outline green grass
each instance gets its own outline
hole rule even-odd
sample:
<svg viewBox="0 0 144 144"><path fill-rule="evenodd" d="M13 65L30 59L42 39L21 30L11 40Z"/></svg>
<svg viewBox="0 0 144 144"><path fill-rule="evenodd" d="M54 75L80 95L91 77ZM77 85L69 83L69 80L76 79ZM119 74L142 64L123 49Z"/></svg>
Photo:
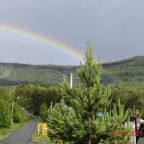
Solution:
<svg viewBox="0 0 144 144"><path fill-rule="evenodd" d="M24 125L22 124L14 124L13 127L9 128L0 128L0 141L8 137L10 134L18 129Z"/></svg>
<svg viewBox="0 0 144 144"><path fill-rule="evenodd" d="M49 143L57 143L61 144L62 142L62 140L60 140L56 139L52 141L53 140L49 140L51 139L46 135L41 135L36 133L38 132L34 132L32 136L32 141L35 142L48 144Z"/></svg>
<svg viewBox="0 0 144 144"><path fill-rule="evenodd" d="M34 134L33 132L32 140L35 142L40 142L41 143L46 142L50 142L50 140L48 136L46 135L40 135L35 132Z"/></svg>

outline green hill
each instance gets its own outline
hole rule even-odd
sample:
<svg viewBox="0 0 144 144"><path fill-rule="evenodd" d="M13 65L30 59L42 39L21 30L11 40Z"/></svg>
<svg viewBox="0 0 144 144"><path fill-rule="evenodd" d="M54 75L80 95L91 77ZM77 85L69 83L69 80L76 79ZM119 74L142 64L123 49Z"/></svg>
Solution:
<svg viewBox="0 0 144 144"><path fill-rule="evenodd" d="M75 72L77 68L76 66L67 66L47 65L32 65L13 63L0 63L0 85L12 85L22 83L45 83L56 84L61 82L65 79L68 79L70 73L74 73L74 81L76 84L77 80L77 79L75 75ZM103 82L106 83L110 83L114 85L122 84L128 86L132 86L137 85L137 86L142 88L144 85L144 56L137 56L139 57L135 57L128 59L116 62L103 64Z"/></svg>
<svg viewBox="0 0 144 144"><path fill-rule="evenodd" d="M11 63L0 63L0 85L9 85L23 83L48 83L53 84L61 82L64 78L67 78L69 73L74 72L74 70L77 68L73 66L65 66L47 65L29 65L25 64Z"/></svg>
<svg viewBox="0 0 144 144"><path fill-rule="evenodd" d="M128 59L116 62L104 64L103 65L105 69L105 70L110 77L111 78L111 82L115 84L120 85L120 84L125 86L128 87L134 86L136 88L142 89L143 91L144 83L144 56L139 56L135 57Z"/></svg>

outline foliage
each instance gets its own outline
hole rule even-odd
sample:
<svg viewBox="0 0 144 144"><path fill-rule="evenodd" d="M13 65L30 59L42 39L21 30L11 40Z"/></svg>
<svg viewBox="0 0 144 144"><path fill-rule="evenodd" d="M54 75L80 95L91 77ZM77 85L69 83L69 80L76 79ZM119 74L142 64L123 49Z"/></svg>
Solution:
<svg viewBox="0 0 144 144"><path fill-rule="evenodd" d="M62 101L59 106L51 107L48 113L48 117L47 121L50 128L49 134L51 135L51 138L56 138L61 139L65 142L75 143L85 143L87 144L100 143L102 140L112 142L113 137L107 134L113 130L119 130L119 128L124 128L123 124L127 117L127 113L125 113L124 109L119 100L118 106L114 106L113 109L108 111L109 106L111 101L110 96L111 92L110 87L105 86L101 84L101 66L98 62L96 65L93 58L90 44L86 54L85 65L81 64L80 68L79 68L77 73L79 78L82 83L79 87L74 87L71 90L68 85L64 84L61 90L63 97L65 100L67 105ZM116 136L115 138L118 142L122 141L125 142L125 138L123 136L121 139ZM98 115L101 114L102 116Z"/></svg>
<svg viewBox="0 0 144 144"><path fill-rule="evenodd" d="M42 121L45 122L46 122L46 120L47 112L48 108L46 103L42 103L40 106L40 116Z"/></svg>
<svg viewBox="0 0 144 144"><path fill-rule="evenodd" d="M11 116L9 107L10 107L8 102L2 99L0 99L0 127L10 127L11 125Z"/></svg>
<svg viewBox="0 0 144 144"><path fill-rule="evenodd" d="M0 63L0 84L3 85L9 85L26 84L37 84L35 83L44 84L56 84L60 83L63 79L64 77L68 79L68 75L69 73L74 71L76 69L75 65L74 67L70 66L58 66L50 65L36 66L32 65L20 64L12 63L14 64L6 63Z"/></svg>
<svg viewBox="0 0 144 144"><path fill-rule="evenodd" d="M42 103L46 103L48 107L50 106L51 102L56 103L57 101L58 103L61 98L59 93L60 89L56 86L42 85L19 85L21 86L17 86L16 91L16 97L19 97L18 101L17 101L19 105L20 105L26 109L27 111L32 112L33 112L33 114L37 115L41 114L39 113L40 107L40 106Z"/></svg>
<svg viewBox="0 0 144 144"><path fill-rule="evenodd" d="M26 113L22 108L21 106L17 104L17 100L18 100L15 94L15 87L1 87L0 90L0 125L1 129L3 127L7 127L9 128L11 126L12 122L19 123L25 122L27 119ZM13 112L12 110L13 108Z"/></svg>
<svg viewBox="0 0 144 144"><path fill-rule="evenodd" d="M84 125L82 124L82 120L80 116L81 115L77 116L76 111L71 107L67 107L67 106L62 99L61 103L57 104L54 107L50 106L52 107L48 110L47 119L49 130L49 136L52 140L53 139L58 142L59 141L67 142L72 143L81 143L83 139L86 135L86 133Z"/></svg>
<svg viewBox="0 0 144 144"><path fill-rule="evenodd" d="M126 113L123 105L121 105L120 100L119 100L117 105L114 105L113 109L109 112L107 112L105 111L103 116L95 119L94 117L94 120L92 124L93 124L93 129L95 141L99 141L99 144L110 144L108 143L115 144L126 144L129 140L128 132L129 133L131 129L131 128L128 124L126 128L125 126L125 122L128 121L128 111L126 111Z"/></svg>
<svg viewBox="0 0 144 144"><path fill-rule="evenodd" d="M104 67L107 74L111 77L112 81L112 85L116 85L118 86L122 85L126 88L128 89L129 88L140 90L143 90L144 83L143 85L144 79L144 56L137 56L139 57L135 57L128 59L116 62L104 64Z"/></svg>
<svg viewBox="0 0 144 144"><path fill-rule="evenodd" d="M22 123L27 121L27 117L25 109L21 107L17 104L15 102L14 106L14 110L13 121L15 123Z"/></svg>
<svg viewBox="0 0 144 144"><path fill-rule="evenodd" d="M112 107L115 102L116 104L117 99L121 99L122 104L125 104L125 108L127 109L131 109L132 110L132 114L135 115L137 109L139 110L142 115L143 118L144 116L144 109L143 111L144 107L143 105L144 103L144 96L142 91L132 88L128 88L125 86L126 87L122 86L118 86L120 87L116 87L112 89L112 93L111 95L112 101L111 105Z"/></svg>
<svg viewBox="0 0 144 144"><path fill-rule="evenodd" d="M46 135L41 135L36 132L34 132L32 136L32 141L35 142L44 143L49 142L50 144L50 140L48 136Z"/></svg>

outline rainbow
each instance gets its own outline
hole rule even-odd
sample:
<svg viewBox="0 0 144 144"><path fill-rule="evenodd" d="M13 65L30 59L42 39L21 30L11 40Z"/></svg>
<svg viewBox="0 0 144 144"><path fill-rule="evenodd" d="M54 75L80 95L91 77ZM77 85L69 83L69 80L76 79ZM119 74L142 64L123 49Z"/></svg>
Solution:
<svg viewBox="0 0 144 144"><path fill-rule="evenodd" d="M76 50L75 48L68 45L63 42L61 42L53 38L46 36L30 31L27 30L17 26L5 24L3 24L1 22L0 27L0 31L2 31L12 33L22 37L38 41L44 43L48 44L49 45L66 53L70 54L70 55L79 59L82 60L84 55L81 51Z"/></svg>

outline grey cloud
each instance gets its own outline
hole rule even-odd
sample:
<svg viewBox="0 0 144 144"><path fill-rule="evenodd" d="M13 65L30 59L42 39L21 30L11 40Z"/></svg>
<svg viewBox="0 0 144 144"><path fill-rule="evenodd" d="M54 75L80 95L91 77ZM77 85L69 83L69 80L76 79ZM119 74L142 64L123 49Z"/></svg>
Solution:
<svg viewBox="0 0 144 144"><path fill-rule="evenodd" d="M112 61L134 56L144 54L144 44L143 40L144 36L144 27L143 29L144 21L144 8L143 10L144 0L20 0L0 0L0 22L2 22L17 25L29 30L54 37L74 46L78 49L84 52L86 48L86 41L92 41L94 48L95 56L98 57L98 56L104 61ZM55 60L54 63L58 63ZM48 58L45 60L49 60Z"/></svg>

